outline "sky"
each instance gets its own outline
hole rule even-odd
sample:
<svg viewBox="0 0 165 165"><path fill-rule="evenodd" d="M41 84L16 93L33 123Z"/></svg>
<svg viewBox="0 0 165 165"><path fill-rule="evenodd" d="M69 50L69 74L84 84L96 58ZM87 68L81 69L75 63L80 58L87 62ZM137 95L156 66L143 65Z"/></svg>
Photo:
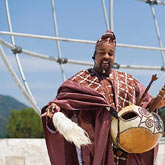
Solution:
<svg viewBox="0 0 165 165"><path fill-rule="evenodd" d="M63 0L57 1L55 0L55 7L59 37L78 39L84 40L97 41L103 33L107 31L101 0L77 0ZM119 0L114 2L114 31L118 44L126 44L159 47L152 14L150 6L146 3L136 0ZM51 4L51 0L47 1L43 0L38 1L30 0L8 0L10 14L13 31L14 32L50 36L55 36L53 18ZM39 107L41 108L56 97L57 90L63 81L59 65L55 62L40 59L23 54L19 54L20 61L28 84L33 95ZM161 66L163 65L160 51L142 50L139 49L116 47L116 62L120 64L131 65L154 66ZM57 45L55 40L48 40L20 37L14 37L16 44L24 49L54 57L58 57ZM94 45L88 44L65 42L60 42L62 57L70 59L92 62L92 57L94 50ZM119 71L123 71L133 75L138 80L146 87L149 83L153 74L157 74L158 80L153 83L149 92L155 97L165 83L165 71L151 70L118 69ZM0 58L0 94L5 95L9 95L30 106L10 75L1 57ZM161 5L154 5L162 42L165 46L165 23L164 19L165 13L165 6ZM5 0L0 0L0 31L9 31L5 7ZM71 76L83 69L89 68L89 66L84 66L69 64L65 64L63 65L65 73L67 79ZM21 82L23 84L19 73L15 58L11 50L2 45L2 47L9 61ZM5 35L0 35L0 38L10 43L11 43L10 37ZM105 1L108 14L109 12L109 0Z"/></svg>

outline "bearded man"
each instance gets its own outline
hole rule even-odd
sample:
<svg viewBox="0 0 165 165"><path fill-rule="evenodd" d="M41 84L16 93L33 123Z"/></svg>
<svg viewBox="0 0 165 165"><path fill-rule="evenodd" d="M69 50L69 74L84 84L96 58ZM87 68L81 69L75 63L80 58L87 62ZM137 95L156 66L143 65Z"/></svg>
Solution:
<svg viewBox="0 0 165 165"><path fill-rule="evenodd" d="M117 71L112 69L115 60L116 38L112 31L107 31L96 43L95 51L93 57L94 63L94 67L86 70L81 71L62 84L55 99L49 103L42 110L42 119L46 142L50 159L52 165L79 165L77 164L89 165L154 165L157 153L157 146L153 149L142 154L130 154L120 149L112 143L109 129L110 131L112 116L123 108L131 104L136 104L139 99L142 95L145 89L136 79L129 74ZM65 140L65 139L56 129L53 124L52 117L60 111L70 119L75 122L88 134L91 144L86 145L82 145L80 149L73 144ZM141 107L146 108L152 97L148 94L146 94L141 103ZM106 107L111 107L111 114Z"/></svg>

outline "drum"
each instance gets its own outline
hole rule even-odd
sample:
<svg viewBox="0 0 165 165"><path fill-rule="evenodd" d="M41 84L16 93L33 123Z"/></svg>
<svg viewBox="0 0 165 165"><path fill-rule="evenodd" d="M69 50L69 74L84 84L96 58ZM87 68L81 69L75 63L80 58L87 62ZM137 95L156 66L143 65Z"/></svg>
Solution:
<svg viewBox="0 0 165 165"><path fill-rule="evenodd" d="M160 140L163 134L163 122L159 116L153 112L151 113L149 112L145 109L141 107L135 105L131 105L124 108L120 111L118 113L118 119L114 118L112 119L110 132L114 143L116 145L120 148L129 153L143 153L150 150L156 146Z"/></svg>

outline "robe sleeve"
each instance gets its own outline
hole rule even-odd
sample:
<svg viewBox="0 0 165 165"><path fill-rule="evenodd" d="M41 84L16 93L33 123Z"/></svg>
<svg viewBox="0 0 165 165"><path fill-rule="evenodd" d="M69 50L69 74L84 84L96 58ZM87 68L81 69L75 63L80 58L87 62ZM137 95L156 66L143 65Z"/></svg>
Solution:
<svg viewBox="0 0 165 165"><path fill-rule="evenodd" d="M71 118L73 114L73 111L86 110L93 110L100 109L100 107L109 107L109 105L106 101L103 95L100 94L100 93L93 90L89 88L82 86L79 84L75 82L69 81L65 81L59 89L56 98L50 102L46 106L42 108L42 114L44 113L47 107L53 103L57 104L61 109L61 113L62 111L67 117ZM56 130L51 119L48 117L46 117L46 127L50 132L55 133L56 131Z"/></svg>

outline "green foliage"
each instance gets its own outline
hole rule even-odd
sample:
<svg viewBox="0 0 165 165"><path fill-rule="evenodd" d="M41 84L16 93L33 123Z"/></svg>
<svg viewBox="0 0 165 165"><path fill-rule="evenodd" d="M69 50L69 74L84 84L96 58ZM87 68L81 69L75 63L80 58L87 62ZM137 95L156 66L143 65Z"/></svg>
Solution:
<svg viewBox="0 0 165 165"><path fill-rule="evenodd" d="M165 136L165 107L163 107L158 110L160 111L158 111L160 116L163 121L164 125L164 135L162 136Z"/></svg>
<svg viewBox="0 0 165 165"><path fill-rule="evenodd" d="M6 133L6 129L5 128L8 122L8 120L4 117L0 115L0 138L5 138Z"/></svg>
<svg viewBox="0 0 165 165"><path fill-rule="evenodd" d="M42 138L43 136L43 131L42 126L41 119L35 111L31 108L24 108L20 111L14 110L12 110L9 118L9 122L6 128L7 128L7 137L10 138Z"/></svg>

